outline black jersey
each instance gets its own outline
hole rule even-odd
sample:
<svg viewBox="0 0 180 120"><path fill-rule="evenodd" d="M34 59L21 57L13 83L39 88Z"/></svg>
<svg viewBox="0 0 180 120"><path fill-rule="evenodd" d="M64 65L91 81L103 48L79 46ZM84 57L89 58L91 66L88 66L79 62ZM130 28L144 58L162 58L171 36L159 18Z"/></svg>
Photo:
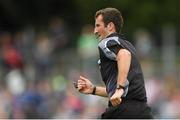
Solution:
<svg viewBox="0 0 180 120"><path fill-rule="evenodd" d="M123 100L135 100L147 102L146 91L145 92L144 80L142 72L141 67L137 58L136 51L132 44L125 39L125 38L120 35L116 33L112 34L106 38L100 41L98 45L100 56L100 58L98 62L99 64L102 78L106 86L106 90L108 94L109 97L111 97L114 93L116 89L118 73L118 69L117 65L116 56L119 50L122 48L126 49L131 52L131 63L125 86L125 91L122 97Z"/></svg>

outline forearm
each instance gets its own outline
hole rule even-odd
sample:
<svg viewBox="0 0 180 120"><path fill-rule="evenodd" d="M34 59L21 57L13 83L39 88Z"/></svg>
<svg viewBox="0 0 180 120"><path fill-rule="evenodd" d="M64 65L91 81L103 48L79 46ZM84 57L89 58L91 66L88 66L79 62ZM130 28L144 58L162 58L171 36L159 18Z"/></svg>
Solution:
<svg viewBox="0 0 180 120"><path fill-rule="evenodd" d="M97 86L96 85L96 89L94 94L102 97L107 97L108 96L106 90L106 88L105 87Z"/></svg>
<svg viewBox="0 0 180 120"><path fill-rule="evenodd" d="M107 97L108 96L106 90L106 88L104 87L96 86L91 83L90 80L84 77L80 76L80 77L77 83L75 83L75 87L77 88L79 92L86 94L92 94L104 97Z"/></svg>

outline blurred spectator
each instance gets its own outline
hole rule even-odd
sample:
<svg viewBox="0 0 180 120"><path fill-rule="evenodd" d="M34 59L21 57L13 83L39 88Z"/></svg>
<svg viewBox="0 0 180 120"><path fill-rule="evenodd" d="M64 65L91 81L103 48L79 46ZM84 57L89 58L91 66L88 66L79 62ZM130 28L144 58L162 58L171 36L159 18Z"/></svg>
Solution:
<svg viewBox="0 0 180 120"><path fill-rule="evenodd" d="M93 33L93 26L91 25L84 25L82 29L81 34L78 39L77 44L77 50L80 57L80 64L82 72L83 73L87 75L85 76L92 76L90 77L94 76L92 79L93 80L97 80L97 77L94 77L97 76L98 76L98 69L96 65L97 63L98 58L97 54L98 56L98 51L97 47L98 45L98 41L95 37ZM98 81L93 81L96 82Z"/></svg>
<svg viewBox="0 0 180 120"><path fill-rule="evenodd" d="M67 84L68 80L66 79L65 78L62 74L59 73L58 75L54 75L54 77L52 79L52 86L54 91L60 92L64 92L66 90L67 86Z"/></svg>
<svg viewBox="0 0 180 120"><path fill-rule="evenodd" d="M151 77L151 78L146 79L145 83L146 93L147 91L147 96L148 104L151 106L152 112L154 116L154 118L158 118L159 117L158 115L160 114L159 111L160 113L159 109L162 104L163 100L165 96L163 89L164 85L161 80L160 80L155 77Z"/></svg>
<svg viewBox="0 0 180 120"><path fill-rule="evenodd" d="M10 91L13 95L18 95L24 92L24 91L26 87L26 81L25 79L19 70L18 69L14 70L16 69L12 70L7 74L6 79L7 86Z"/></svg>
<svg viewBox="0 0 180 120"><path fill-rule="evenodd" d="M27 91L25 92L21 95L16 97L15 101L14 102L14 107L13 112L14 110L12 118L19 119L23 117L24 119L31 118L31 119L34 118L43 118L42 114L40 117L40 114L38 110L38 109L43 101L42 97L37 93L34 91Z"/></svg>
<svg viewBox="0 0 180 120"><path fill-rule="evenodd" d="M48 75L48 77L51 73L52 63L51 59L52 51L52 45L49 39L47 34L45 33L39 33L37 36L37 43L33 51L34 57L35 57L36 73L36 80L40 80L47 76L44 75Z"/></svg>
<svg viewBox="0 0 180 120"><path fill-rule="evenodd" d="M4 86L3 85L0 89L0 119L8 119L11 115L11 114L13 107L12 106L13 96L9 90Z"/></svg>
<svg viewBox="0 0 180 120"><path fill-rule="evenodd" d="M11 93L15 95L20 94L25 90L26 81L22 73L24 67L24 63L22 55L17 49L14 44L15 42L11 34L7 32L1 35L1 45L2 59L3 63L2 65L4 69L3 68L4 75L3 79L5 80L4 82L7 86ZM19 86L19 87L16 86L20 85Z"/></svg>
<svg viewBox="0 0 180 120"><path fill-rule="evenodd" d="M1 45L2 59L4 64L3 64L5 68L5 70L8 69L6 70L17 69L15 68L19 69L22 69L23 67L23 61L22 56L19 51L15 48L14 44L13 39L10 33L3 33L1 36Z"/></svg>
<svg viewBox="0 0 180 120"><path fill-rule="evenodd" d="M80 115L81 115L84 109L84 105L83 101L81 101L79 97L75 96L72 91L72 89L70 89L66 90L66 92L65 97L60 107L63 107L64 111L65 112L61 111L60 114L63 115L59 117L62 118L66 118L67 120L67 118L71 119L76 118L80 118L79 114Z"/></svg>
<svg viewBox="0 0 180 120"><path fill-rule="evenodd" d="M134 34L135 44L137 51L137 52L141 58L151 58L153 54L153 41L152 37L148 31L144 29L139 29L137 30L136 30Z"/></svg>
<svg viewBox="0 0 180 120"><path fill-rule="evenodd" d="M154 63L153 58L154 60L154 54L156 46L155 46L153 41L154 41L153 37L152 36L148 30L146 29L140 28L136 30L133 35L135 41L134 41L135 43L135 47L137 51L138 56L141 62L142 68L142 69L144 72L144 77L147 78L154 76L155 73L154 68Z"/></svg>
<svg viewBox="0 0 180 120"><path fill-rule="evenodd" d="M51 41L52 45L54 49L53 53L56 54L54 55L61 54L63 51L67 47L68 41L69 43L67 30L65 23L64 23L62 18L56 17L55 17L51 19L49 26L49 34Z"/></svg>
<svg viewBox="0 0 180 120"><path fill-rule="evenodd" d="M179 96L180 89L179 91L177 84L178 86L177 81L175 77L171 75L167 75L164 79L164 85L163 89L165 96L163 104L159 107L160 111L160 114L159 114L161 118L168 118L166 119L175 118L179 118L180 116L180 94Z"/></svg>

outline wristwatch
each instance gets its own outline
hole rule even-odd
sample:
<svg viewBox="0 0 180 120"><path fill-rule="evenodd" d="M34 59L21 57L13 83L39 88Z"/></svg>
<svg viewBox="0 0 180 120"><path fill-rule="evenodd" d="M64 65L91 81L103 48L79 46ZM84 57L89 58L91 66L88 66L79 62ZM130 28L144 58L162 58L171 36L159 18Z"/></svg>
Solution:
<svg viewBox="0 0 180 120"><path fill-rule="evenodd" d="M121 89L125 90L125 87L119 84L118 83L116 89L119 89L117 90Z"/></svg>

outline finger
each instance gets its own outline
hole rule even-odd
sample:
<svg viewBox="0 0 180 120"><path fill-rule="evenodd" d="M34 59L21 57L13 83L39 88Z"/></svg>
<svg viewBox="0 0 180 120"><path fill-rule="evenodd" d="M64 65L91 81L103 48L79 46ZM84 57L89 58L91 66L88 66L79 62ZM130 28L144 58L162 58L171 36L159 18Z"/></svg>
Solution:
<svg viewBox="0 0 180 120"><path fill-rule="evenodd" d="M80 76L80 79L85 81L89 80L88 79L82 76Z"/></svg>
<svg viewBox="0 0 180 120"><path fill-rule="evenodd" d="M79 85L78 84L78 89L77 87L78 91L82 90L83 86Z"/></svg>
<svg viewBox="0 0 180 120"><path fill-rule="evenodd" d="M115 98L112 102L113 107L114 106L118 105L118 102Z"/></svg>
<svg viewBox="0 0 180 120"><path fill-rule="evenodd" d="M84 84L78 84L78 86L85 87L87 86Z"/></svg>
<svg viewBox="0 0 180 120"><path fill-rule="evenodd" d="M120 104L120 100L118 99L116 99L116 105L119 105Z"/></svg>
<svg viewBox="0 0 180 120"><path fill-rule="evenodd" d="M112 104L113 106L117 106L117 105L116 101L113 101Z"/></svg>
<svg viewBox="0 0 180 120"><path fill-rule="evenodd" d="M82 81L77 81L79 82L76 84L81 85L84 87L86 86L86 83Z"/></svg>
<svg viewBox="0 0 180 120"><path fill-rule="evenodd" d="M123 101L121 100L123 99L119 98L120 103Z"/></svg>
<svg viewBox="0 0 180 120"><path fill-rule="evenodd" d="M115 98L111 98L110 100L113 106L115 106L116 102L115 104Z"/></svg>
<svg viewBox="0 0 180 120"><path fill-rule="evenodd" d="M79 83L84 84L87 83L83 80L79 79L78 82Z"/></svg>
<svg viewBox="0 0 180 120"><path fill-rule="evenodd" d="M116 101L117 104L120 104L122 100L121 98L117 98Z"/></svg>
<svg viewBox="0 0 180 120"><path fill-rule="evenodd" d="M120 98L118 98L116 102L116 106L120 104L121 104L122 99Z"/></svg>
<svg viewBox="0 0 180 120"><path fill-rule="evenodd" d="M115 106L119 105L121 102L121 98L112 98L111 101L112 105Z"/></svg>
<svg viewBox="0 0 180 120"><path fill-rule="evenodd" d="M79 80L77 84L80 85L84 86L85 87L86 86L86 82Z"/></svg>

